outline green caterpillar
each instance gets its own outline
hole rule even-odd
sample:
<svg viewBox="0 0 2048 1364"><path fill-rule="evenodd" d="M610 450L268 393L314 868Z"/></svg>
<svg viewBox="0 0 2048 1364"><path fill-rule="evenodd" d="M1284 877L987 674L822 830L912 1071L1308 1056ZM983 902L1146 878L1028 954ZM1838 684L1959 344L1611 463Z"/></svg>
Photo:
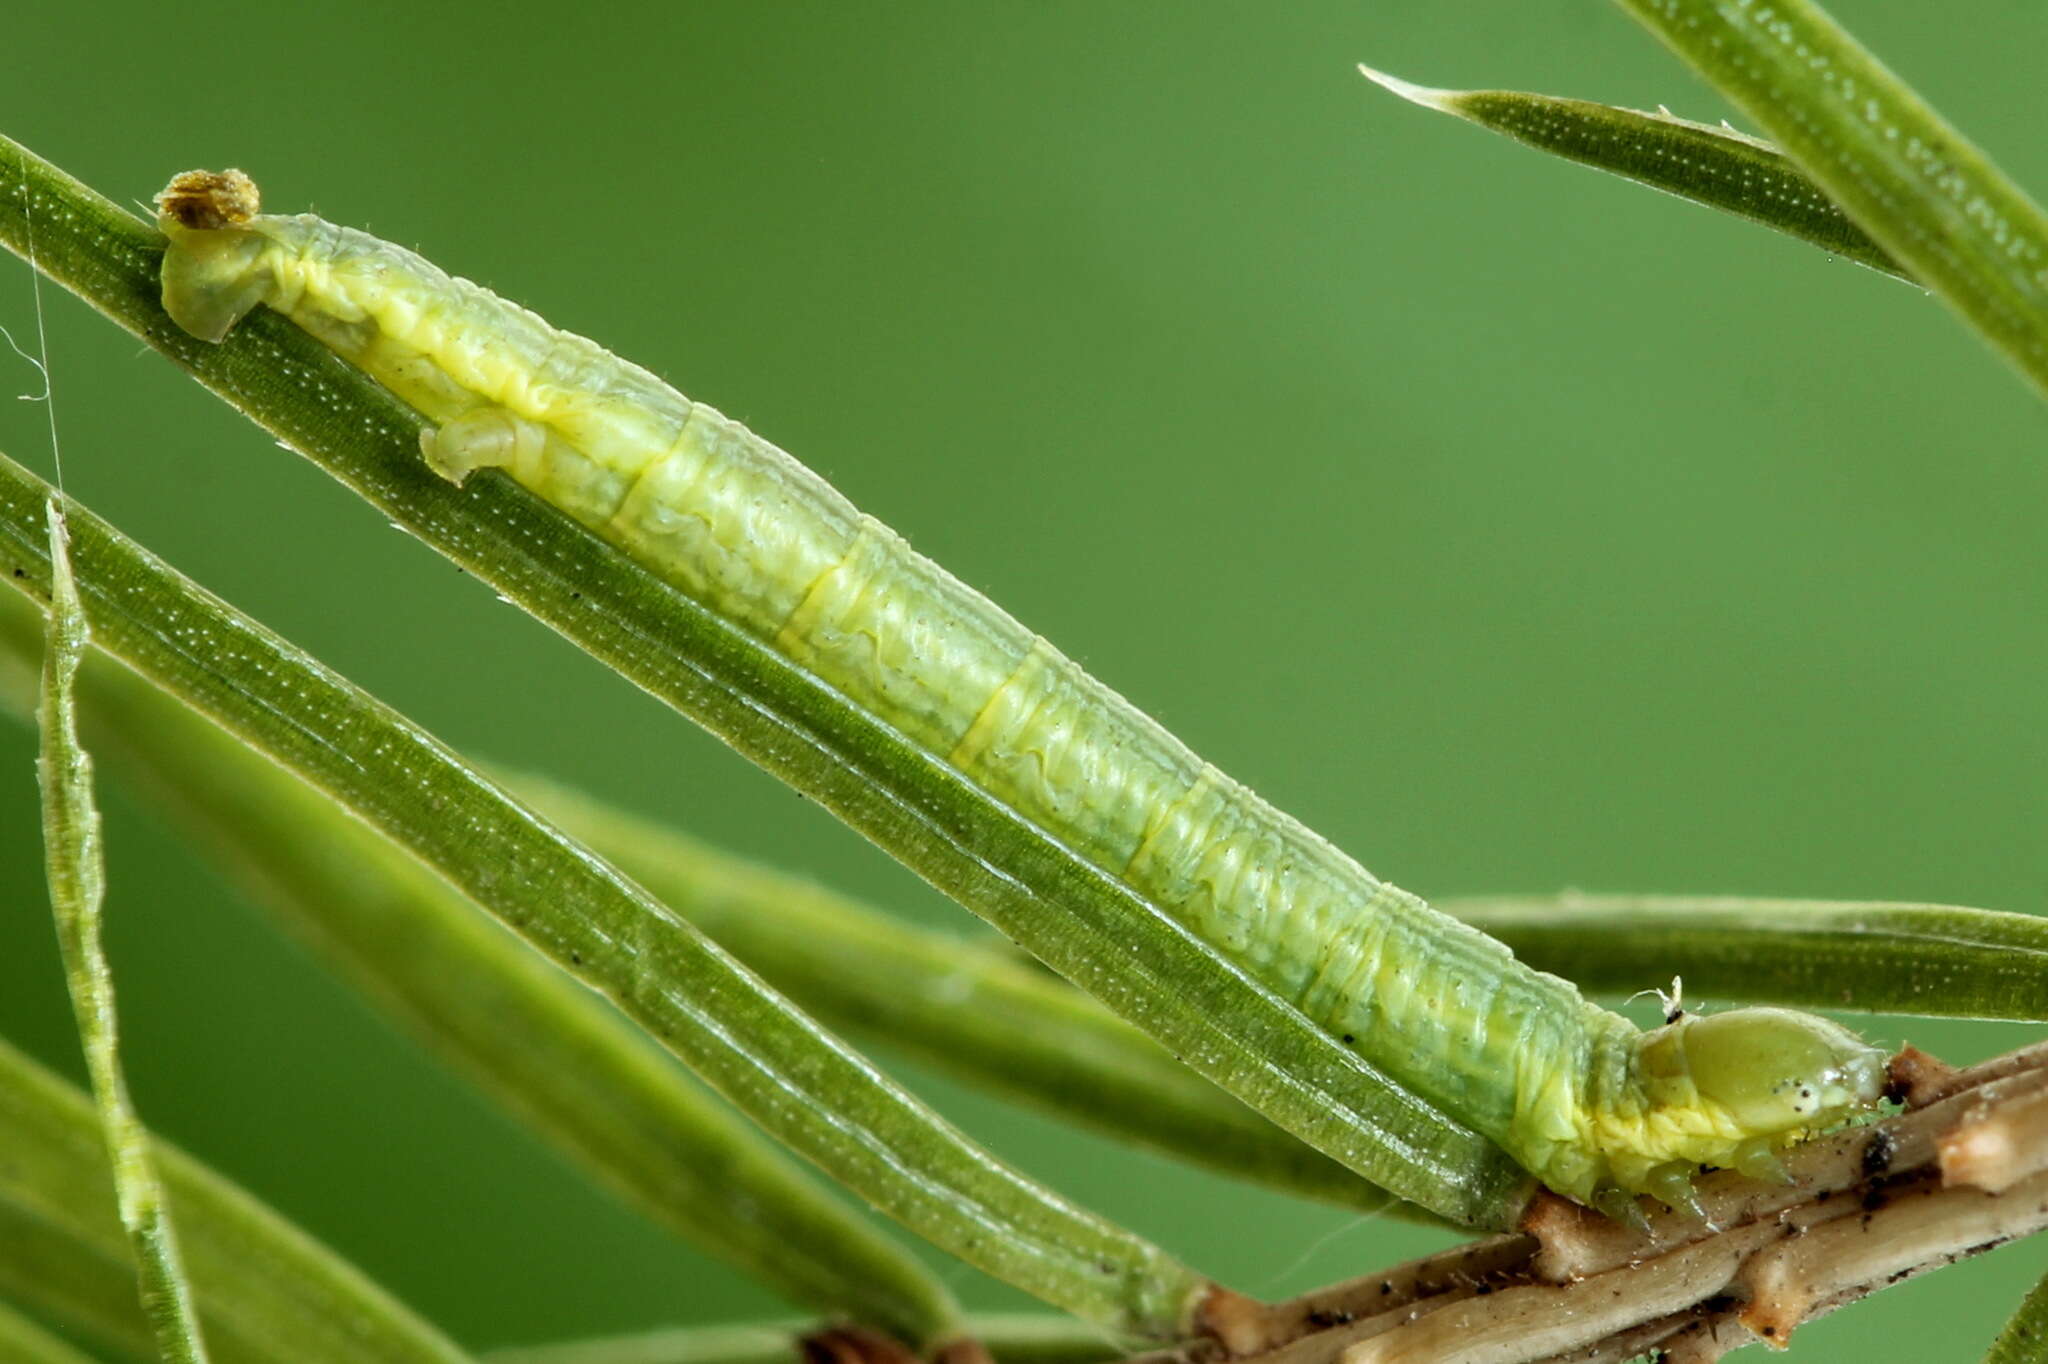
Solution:
<svg viewBox="0 0 2048 1364"><path fill-rule="evenodd" d="M248 177L234 172L181 174L160 197L164 307L191 334L217 342L258 302L276 308L413 406L433 424L421 442L428 465L456 484L478 469L498 468L778 651L1157 904L1386 1073L1498 1143L1552 1189L1628 1217L1638 1192L1686 1207L1701 1163L1773 1173L1776 1148L1872 1105L1883 1087L1883 1054L1832 1022L1776 1008L1684 1016L1649 1032L1586 1002L1569 982L1522 966L1504 947L1388 884L1209 764L1009 615L920 555L783 451L641 369L392 244L312 216L261 216Z"/></svg>

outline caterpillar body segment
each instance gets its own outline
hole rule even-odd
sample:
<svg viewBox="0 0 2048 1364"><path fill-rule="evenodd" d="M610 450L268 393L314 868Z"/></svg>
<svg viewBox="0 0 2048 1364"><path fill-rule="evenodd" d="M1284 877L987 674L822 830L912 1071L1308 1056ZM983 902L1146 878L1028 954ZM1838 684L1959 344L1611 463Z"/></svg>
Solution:
<svg viewBox="0 0 2048 1364"><path fill-rule="evenodd" d="M1164 910L1410 1090L1495 1140L1551 1188L1588 1202L1645 1192L1681 1204L1699 1163L1765 1165L1771 1149L1875 1101L1883 1057L1831 1022L1771 1008L1683 1018L1649 1033L1585 1001L1567 981L1523 967L1502 945L1374 877L1342 852L1199 758L1143 713L870 517L779 448L644 371L397 246L311 216L261 216L245 176L189 172L159 199L165 235L164 306L192 334L218 341L257 302L278 309L407 402L433 424L421 444L430 467L457 484L478 469L498 468L875 716Z"/></svg>

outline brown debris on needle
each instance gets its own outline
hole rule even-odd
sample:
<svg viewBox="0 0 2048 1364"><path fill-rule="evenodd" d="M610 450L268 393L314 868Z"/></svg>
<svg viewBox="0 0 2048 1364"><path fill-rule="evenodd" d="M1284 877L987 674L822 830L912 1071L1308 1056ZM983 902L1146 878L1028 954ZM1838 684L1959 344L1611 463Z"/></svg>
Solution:
<svg viewBox="0 0 2048 1364"><path fill-rule="evenodd" d="M860 1325L846 1324L828 1327L808 1334L798 1341L798 1352L805 1364L921 1364L917 1354L900 1342L881 1332Z"/></svg>

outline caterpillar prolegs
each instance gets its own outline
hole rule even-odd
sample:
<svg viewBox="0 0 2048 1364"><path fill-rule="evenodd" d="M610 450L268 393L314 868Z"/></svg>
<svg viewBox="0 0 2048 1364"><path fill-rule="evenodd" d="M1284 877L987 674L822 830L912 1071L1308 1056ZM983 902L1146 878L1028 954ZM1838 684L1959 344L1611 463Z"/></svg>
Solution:
<svg viewBox="0 0 2048 1364"><path fill-rule="evenodd" d="M193 172L176 178L160 198L166 310L192 335L218 341L258 302L278 309L428 418L422 451L433 469L457 484L482 467L504 472L899 732L1167 912L1400 1083L1496 1141L1553 1190L1621 1212L1636 1192L1684 1205L1700 1163L1770 1172L1777 1147L1872 1104L1882 1088L1883 1055L1831 1021L1775 1008L1683 1017L1649 1032L1585 1001L1567 981L1523 967L1503 946L1388 884L1190 751L1145 715L852 504L783 451L641 369L394 245L312 216L261 216L247 176Z"/></svg>

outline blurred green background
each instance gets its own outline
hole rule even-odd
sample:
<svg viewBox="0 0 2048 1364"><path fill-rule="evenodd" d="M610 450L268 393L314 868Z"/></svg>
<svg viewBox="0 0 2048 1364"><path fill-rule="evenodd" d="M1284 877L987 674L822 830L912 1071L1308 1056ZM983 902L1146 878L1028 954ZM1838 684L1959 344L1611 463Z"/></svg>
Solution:
<svg viewBox="0 0 2048 1364"><path fill-rule="evenodd" d="M14 6L0 43L0 127L116 198L146 199L177 169L236 164L257 176L274 211L310 209L402 242L641 362L776 440L1239 776L1401 884L1431 896L1561 888L1925 899L2034 911L2042 888L2046 408L1935 303L1871 272L1401 104L1355 75L1359 59L1429 84L1541 89L1717 119L1724 106L1601 0L1401 3L748 3L577 6ZM767 1295L632 1218L411 1050L116 789L111 792L112 929L132 1080L145 1116L313 1229L471 1346L778 1313ZM542 770L932 922L986 932L849 833L464 578L70 298L44 290L69 490L179 566L473 753ZM1251 1293L1280 1295L1429 1249L1429 1235L1259 1194L1072 1134L906 1069L909 1080L1002 1154ZM2048 187L2037 81L2048 11L2014 0L1841 0L1836 12L2021 178ZM1799 1360L1972 1359L2048 1256L2027 1244L1908 1285L1801 1333ZM79 1075L41 884L29 736L0 728L0 861L10 922L0 950L0 1033ZM1971 1060L2022 1041L2015 1027L1877 1020L1871 1031ZM47 470L42 409L0 404L0 448ZM36 329L27 270L0 262L0 319L25 345ZM950 1267L970 1304L1014 1305L1015 1295ZM16 364L0 389L34 393L41 380Z"/></svg>

